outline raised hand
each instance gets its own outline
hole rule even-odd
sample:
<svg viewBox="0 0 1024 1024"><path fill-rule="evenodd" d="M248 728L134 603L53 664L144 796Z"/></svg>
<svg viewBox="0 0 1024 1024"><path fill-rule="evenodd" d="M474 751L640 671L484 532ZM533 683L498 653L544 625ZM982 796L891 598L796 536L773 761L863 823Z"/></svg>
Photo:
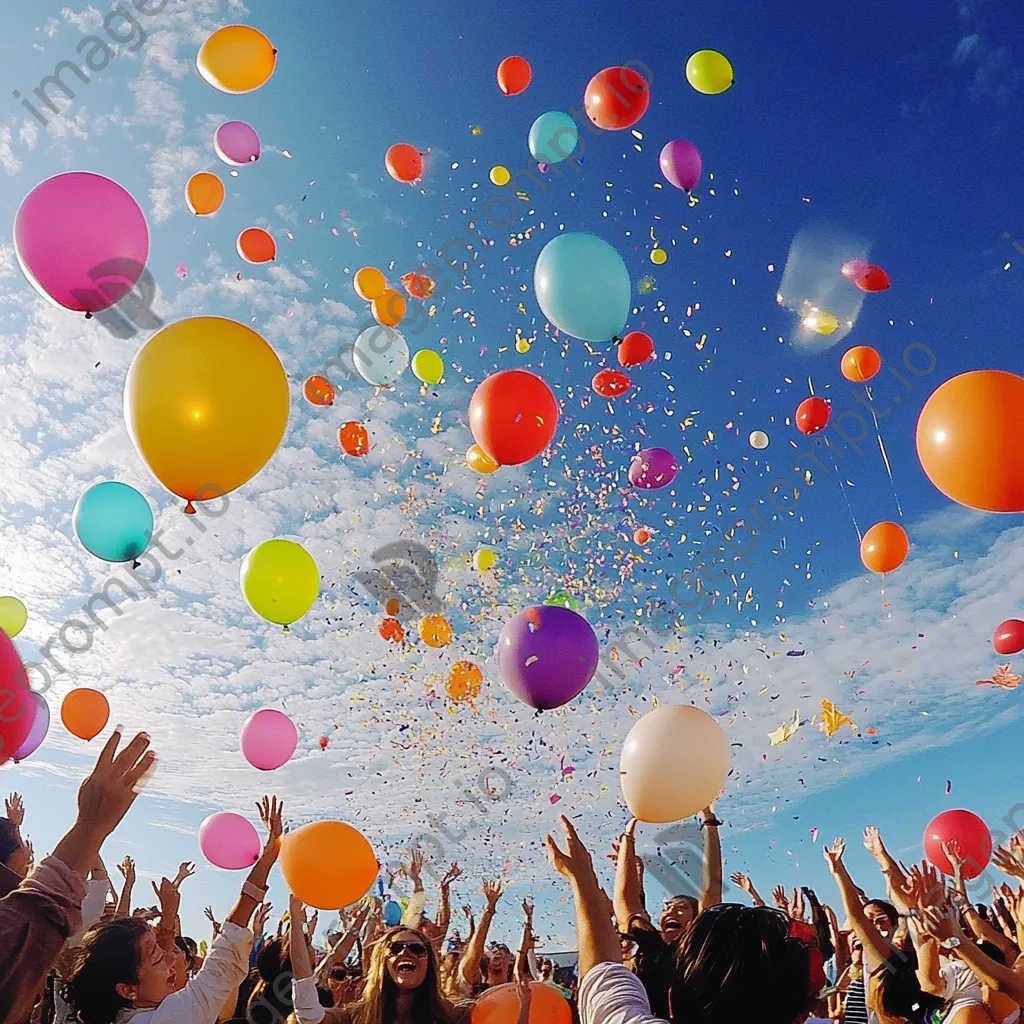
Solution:
<svg viewBox="0 0 1024 1024"><path fill-rule="evenodd" d="M750 876L737 871L729 877L732 883L741 889L749 895L751 890L752 884Z"/></svg>
<svg viewBox="0 0 1024 1024"><path fill-rule="evenodd" d="M485 880L482 887L482 892L486 899L489 909L493 910L496 906L503 892L503 887L499 880Z"/></svg>
<svg viewBox="0 0 1024 1024"><path fill-rule="evenodd" d="M952 914L948 903L943 900L931 906L923 908L920 919L928 932L941 941L951 938L959 933L959 928Z"/></svg>
<svg viewBox="0 0 1024 1024"><path fill-rule="evenodd" d="M596 879L591 855L580 839L569 819L563 815L561 821L566 834L567 844L566 852L562 852L550 834L544 840L552 865L558 872L571 881Z"/></svg>
<svg viewBox="0 0 1024 1024"><path fill-rule="evenodd" d="M12 824L20 830L24 822L24 803L22 798L18 793L14 792L6 799L5 804L6 817L10 820Z"/></svg>
<svg viewBox="0 0 1024 1024"><path fill-rule="evenodd" d="M272 904L263 901L257 908L254 915L252 929L253 933L257 938L263 934L265 930L266 923L272 910Z"/></svg>
<svg viewBox="0 0 1024 1024"><path fill-rule="evenodd" d="M522 902L522 907L526 924L532 928L532 922L533 918L534 906L529 897L526 897Z"/></svg>
<svg viewBox="0 0 1024 1024"><path fill-rule="evenodd" d="M34 848L33 843L29 840L25 840L24 845L27 851L28 859L28 869L31 871L35 864Z"/></svg>
<svg viewBox="0 0 1024 1024"><path fill-rule="evenodd" d="M1009 876L1024 879L1024 851L1019 836L1014 836L1010 841L1007 847L1000 847L993 851L992 862L1002 871Z"/></svg>
<svg viewBox="0 0 1024 1024"><path fill-rule="evenodd" d="M121 739L120 731L115 729L102 750L93 770L81 784L78 795L78 821L99 837L106 838L122 820L136 798L139 786L155 764L156 754L149 749L150 737L141 732L118 754L117 749Z"/></svg>
<svg viewBox="0 0 1024 1024"><path fill-rule="evenodd" d="M789 913L790 909L785 890L781 885L776 885L773 890L773 900L776 907Z"/></svg>
<svg viewBox="0 0 1024 1024"><path fill-rule="evenodd" d="M179 867L177 874L172 884L177 889L184 880L195 874L195 866L190 862L182 862Z"/></svg>
<svg viewBox="0 0 1024 1024"><path fill-rule="evenodd" d="M180 904L180 897L177 887L165 877L162 877L159 888L155 882L151 883L158 900L161 912L161 925L168 929L174 930Z"/></svg>
<svg viewBox="0 0 1024 1024"><path fill-rule="evenodd" d="M319 912L315 909L312 916L309 920L307 933L310 943L312 943L318 923L318 918Z"/></svg>
<svg viewBox="0 0 1024 1024"><path fill-rule="evenodd" d="M966 862L966 857L963 853L960 845L957 840L953 839L941 843L941 848L954 870L961 868Z"/></svg>
<svg viewBox="0 0 1024 1024"><path fill-rule="evenodd" d="M863 843L868 852L877 859L884 854L884 848L879 830L876 826L870 825L865 828L863 836Z"/></svg>
<svg viewBox="0 0 1024 1024"><path fill-rule="evenodd" d="M280 839L283 833L282 815L283 811L283 804L276 796L272 797L265 796L257 806L261 821L268 832L268 837L264 846L262 858L269 859L271 863L275 862L279 851Z"/></svg>
<svg viewBox="0 0 1024 1024"><path fill-rule="evenodd" d="M464 905L461 909L463 914L467 919L471 921L473 917L473 911L471 905Z"/></svg>
<svg viewBox="0 0 1024 1024"><path fill-rule="evenodd" d="M842 837L837 837L830 848L827 844L823 848L823 855L831 873L836 874L842 864L842 858L845 851L845 841Z"/></svg>
<svg viewBox="0 0 1024 1024"><path fill-rule="evenodd" d="M221 927L220 923L216 919L212 907L208 906L203 910L205 915L212 925L215 936L220 933Z"/></svg>
<svg viewBox="0 0 1024 1024"><path fill-rule="evenodd" d="M805 900L802 888L796 887L793 892L790 916L797 921L804 921L805 909Z"/></svg>
<svg viewBox="0 0 1024 1024"><path fill-rule="evenodd" d="M440 883L442 887L448 886L463 873L462 872L457 862L453 862Z"/></svg>
<svg viewBox="0 0 1024 1024"><path fill-rule="evenodd" d="M126 856L121 864L118 865L118 869L124 878L127 885L134 885L136 878L135 864L133 860L130 856Z"/></svg>
<svg viewBox="0 0 1024 1024"><path fill-rule="evenodd" d="M424 854L421 848L417 847L411 850L411 860L406 872L409 878L415 882L421 880L422 866L424 862Z"/></svg>

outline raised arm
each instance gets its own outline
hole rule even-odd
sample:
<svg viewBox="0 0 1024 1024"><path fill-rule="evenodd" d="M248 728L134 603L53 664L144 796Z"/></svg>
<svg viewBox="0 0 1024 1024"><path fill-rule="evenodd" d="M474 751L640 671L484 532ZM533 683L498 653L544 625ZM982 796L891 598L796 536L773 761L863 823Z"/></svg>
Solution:
<svg viewBox="0 0 1024 1024"><path fill-rule="evenodd" d="M722 902L722 863L720 839L718 829L721 823L714 813L713 809L711 804L702 811L702 828L704 835L704 842L702 882L698 909L702 911Z"/></svg>
<svg viewBox="0 0 1024 1024"><path fill-rule="evenodd" d="M886 849L879 830L876 826L870 825L865 828L863 840L865 847L876 861L885 879L889 897L899 913L904 915L909 911L902 899L902 892L907 880L906 876L899 865Z"/></svg>
<svg viewBox="0 0 1024 1024"><path fill-rule="evenodd" d="M440 883L440 903L436 921L439 943L443 943L450 925L451 916L450 895L450 887L452 882L460 876L461 872L457 862L453 862Z"/></svg>
<svg viewBox="0 0 1024 1024"><path fill-rule="evenodd" d="M471 988L479 982L481 977L481 960L490 926L495 915L497 904L503 892L503 888L499 881L484 881L482 891L486 899L486 906L479 924L468 941L459 962L458 974L465 986Z"/></svg>
<svg viewBox="0 0 1024 1024"><path fill-rule="evenodd" d="M838 886L846 915L851 927L863 946L867 970L873 970L876 966L886 963L892 954L892 947L866 915L857 890L842 860L846 842L841 838L837 838L831 848L825 845L823 852L826 862Z"/></svg>
<svg viewBox="0 0 1024 1024"><path fill-rule="evenodd" d="M619 932L623 934L628 933L630 923L637 915L649 921L649 916L644 907L641 892L641 881L640 874L642 863L636 855L635 848L635 830L638 823L636 818L630 820L617 845L616 872L613 893L613 907Z"/></svg>
<svg viewBox="0 0 1024 1024"><path fill-rule="evenodd" d="M261 855L244 882L239 896L235 904L225 919L225 924L231 924L247 929L250 921L256 909L266 896L269 873L276 862L279 853L280 839L283 832L282 818L283 804L275 797L265 797L257 806L261 820L269 833Z"/></svg>
<svg viewBox="0 0 1024 1024"><path fill-rule="evenodd" d="M127 918L131 916L131 903L134 885L136 880L135 864L131 856L126 856L122 863L118 865L118 869L124 878L124 883L115 912L115 919Z"/></svg>
<svg viewBox="0 0 1024 1024"><path fill-rule="evenodd" d="M741 889L751 898L752 902L755 907L762 907L766 905L755 888L749 875L740 872L736 872L729 877L732 883Z"/></svg>
<svg viewBox="0 0 1024 1024"><path fill-rule="evenodd" d="M963 915L969 929L978 940L991 942L1003 951L1007 963L1012 963L1020 952L1009 938L980 916L970 899L963 881L963 867L967 863L959 843L955 840L942 844L942 849L954 870L953 879L953 898L957 907Z"/></svg>
<svg viewBox="0 0 1024 1024"><path fill-rule="evenodd" d="M422 880L422 868L424 857L423 851L417 847L411 851L410 865L406 868L403 867L403 872L413 881L414 889L401 921L403 926L412 929L420 929L425 908L425 892Z"/></svg>
<svg viewBox="0 0 1024 1024"><path fill-rule="evenodd" d="M520 945L516 956L514 968L514 975L517 980L523 977L532 980L533 972L530 966L530 958L535 942L532 923L533 905L528 898L523 900L524 921Z"/></svg>

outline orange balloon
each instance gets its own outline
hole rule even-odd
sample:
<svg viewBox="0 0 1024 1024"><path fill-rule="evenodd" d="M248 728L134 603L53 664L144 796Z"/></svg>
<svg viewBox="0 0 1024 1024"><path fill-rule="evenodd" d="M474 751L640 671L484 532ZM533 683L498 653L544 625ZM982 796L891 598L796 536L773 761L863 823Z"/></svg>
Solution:
<svg viewBox="0 0 1024 1024"><path fill-rule="evenodd" d="M862 538L860 550L862 561L869 570L878 573L890 572L900 567L907 557L909 550L909 541L904 528L895 522L884 521L874 525L867 530Z"/></svg>
<svg viewBox="0 0 1024 1024"><path fill-rule="evenodd" d="M400 281L412 297L425 300L431 297L435 286L435 282L427 276L413 272L401 276Z"/></svg>
<svg viewBox="0 0 1024 1024"><path fill-rule="evenodd" d="M365 456L370 450L368 433L364 424L359 421L348 421L339 428L338 434L339 442L342 448L348 455L360 457Z"/></svg>
<svg viewBox="0 0 1024 1024"><path fill-rule="evenodd" d="M335 390L330 380L322 375L313 375L306 379L303 388L304 397L310 404L321 407L332 405L335 397Z"/></svg>
<svg viewBox="0 0 1024 1024"><path fill-rule="evenodd" d="M397 643L404 643L405 635L405 630L395 618L385 618L378 627L378 631L381 637L386 640Z"/></svg>
<svg viewBox="0 0 1024 1024"><path fill-rule="evenodd" d="M398 599L394 598L390 598L387 602L385 608L386 615L393 617L397 617L400 610L400 603Z"/></svg>
<svg viewBox="0 0 1024 1024"><path fill-rule="evenodd" d="M358 296L366 301L372 301L380 297L387 291L388 287L385 275L375 267L366 266L356 272L353 279L353 286Z"/></svg>
<svg viewBox="0 0 1024 1024"><path fill-rule="evenodd" d="M520 1005L515 984L506 984L486 989L473 1007L470 1018L470 1024L514 1024L519 1019ZM569 1004L557 989L542 982L530 982L531 996L528 1024L571 1024L572 1014Z"/></svg>
<svg viewBox="0 0 1024 1024"><path fill-rule="evenodd" d="M89 741L97 736L104 728L108 721L110 709L106 697L97 690L82 687L73 690L65 697L61 707L61 719L68 731L79 738Z"/></svg>
<svg viewBox="0 0 1024 1024"><path fill-rule="evenodd" d="M410 184L414 183L422 177L424 170L424 163L422 154L412 145L405 143L397 143L388 149L385 158L385 166L388 173L393 179L401 183Z"/></svg>
<svg viewBox="0 0 1024 1024"><path fill-rule="evenodd" d="M456 702L473 700L479 695L483 681L483 675L479 666L469 660L464 660L455 663L450 669L446 683L446 690L450 698Z"/></svg>
<svg viewBox="0 0 1024 1024"><path fill-rule="evenodd" d="M880 353L871 346L859 345L851 348L842 356L841 371L844 377L851 382L862 383L869 381L880 371L882 360Z"/></svg>
<svg viewBox="0 0 1024 1024"><path fill-rule="evenodd" d="M217 175L205 171L194 175L190 178L185 188L186 203L191 213L198 216L206 216L214 214L223 204L225 197L225 187Z"/></svg>
<svg viewBox="0 0 1024 1024"><path fill-rule="evenodd" d="M276 245L271 235L262 228L253 227L243 230L238 237L236 247L238 254L247 262L254 264L261 264L273 261L276 257Z"/></svg>
<svg viewBox="0 0 1024 1024"><path fill-rule="evenodd" d="M406 300L398 291L389 288L380 296L371 302L371 312L379 324L386 327L397 327L405 317L406 309Z"/></svg>
<svg viewBox="0 0 1024 1024"><path fill-rule="evenodd" d="M451 625L444 616L434 613L423 616L419 628L420 635L426 645L435 648L440 648L448 645L453 639L453 631Z"/></svg>
<svg viewBox="0 0 1024 1024"><path fill-rule="evenodd" d="M633 537L635 543L641 546L646 545L650 540L652 535L650 530L643 528L639 528L635 530Z"/></svg>
<svg viewBox="0 0 1024 1024"><path fill-rule="evenodd" d="M478 444L474 444L467 450L466 459L467 465L476 472L482 475L488 475L496 471L499 467L498 463L488 456Z"/></svg>
<svg viewBox="0 0 1024 1024"><path fill-rule="evenodd" d="M496 77L499 88L505 96L519 95L527 89L532 79L532 68L528 61L520 56L509 56L502 60L498 66L496 73Z"/></svg>
<svg viewBox="0 0 1024 1024"><path fill-rule="evenodd" d="M280 865L284 879L290 891L303 902L319 910L339 910L354 903L365 895L377 876L379 865L369 841L359 831L346 823L335 821L321 821L306 825L285 834L280 843Z"/></svg>
<svg viewBox="0 0 1024 1024"><path fill-rule="evenodd" d="M978 370L962 374L943 383L928 399L919 417L916 436L917 451L923 469L934 486L953 501L974 509L998 512L1024 512L1024 378L1004 371Z"/></svg>

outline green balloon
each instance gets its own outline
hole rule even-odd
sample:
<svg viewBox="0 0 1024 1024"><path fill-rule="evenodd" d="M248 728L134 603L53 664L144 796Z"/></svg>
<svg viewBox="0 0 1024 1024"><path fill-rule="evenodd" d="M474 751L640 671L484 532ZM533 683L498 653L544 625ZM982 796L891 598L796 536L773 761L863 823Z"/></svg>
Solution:
<svg viewBox="0 0 1024 1024"><path fill-rule="evenodd" d="M286 627L304 616L317 600L320 584L319 572L314 560L301 545L284 539L272 539L259 544L251 550L242 563L240 577L242 591L251 608L264 619Z"/></svg>
<svg viewBox="0 0 1024 1024"><path fill-rule="evenodd" d="M552 593L546 600L544 604L564 607L579 612L581 605L580 601L564 590Z"/></svg>
<svg viewBox="0 0 1024 1024"><path fill-rule="evenodd" d="M0 597L0 629L10 638L16 637L22 630L27 622L27 611L25 606L18 598L11 596Z"/></svg>
<svg viewBox="0 0 1024 1024"><path fill-rule="evenodd" d="M411 367L415 376L422 382L429 385L434 385L440 382L444 374L444 365L442 357L435 350L423 349L414 354L411 363Z"/></svg>

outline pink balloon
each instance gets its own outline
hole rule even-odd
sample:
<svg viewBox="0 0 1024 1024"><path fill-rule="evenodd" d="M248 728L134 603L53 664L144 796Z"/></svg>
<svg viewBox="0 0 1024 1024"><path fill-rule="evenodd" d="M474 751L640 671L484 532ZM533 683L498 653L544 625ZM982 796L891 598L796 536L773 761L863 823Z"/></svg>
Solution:
<svg viewBox="0 0 1024 1024"><path fill-rule="evenodd" d="M0 629L0 766L14 756L31 732L38 712L23 663L13 643L4 632Z"/></svg>
<svg viewBox="0 0 1024 1024"><path fill-rule="evenodd" d="M149 233L144 214L132 196L119 184L98 174L76 171L57 175L36 186L26 197L17 212L14 229L15 250L22 270L35 289L54 304L76 312L95 313L115 305L140 281L149 255Z"/></svg>
<svg viewBox="0 0 1024 1024"><path fill-rule="evenodd" d="M844 263L841 268L841 275L848 280L853 281L860 277L869 269L870 265L864 259L853 259Z"/></svg>
<svg viewBox="0 0 1024 1024"><path fill-rule="evenodd" d="M252 867L260 857L262 849L259 837L253 825L245 818L235 812L218 812L206 818L200 825L198 836L200 850L209 862L215 866L229 870L239 870Z"/></svg>
<svg viewBox="0 0 1024 1024"><path fill-rule="evenodd" d="M298 733L295 725L288 716L274 709L264 709L254 713L244 725L241 734L241 749L246 759L253 767L265 771L274 770L284 765L294 753L298 743Z"/></svg>
<svg viewBox="0 0 1024 1024"><path fill-rule="evenodd" d="M13 761L18 762L30 756L39 748L47 735L50 722L50 711L44 696L40 693L31 690L30 698L36 707L34 718L28 735L18 748L13 755Z"/></svg>
<svg viewBox="0 0 1024 1024"><path fill-rule="evenodd" d="M258 135L250 125L241 121L229 121L220 125L215 131L214 146L218 157L224 162L233 166L245 166L258 160L261 153L261 144Z"/></svg>
<svg viewBox="0 0 1024 1024"><path fill-rule="evenodd" d="M667 143L661 151L659 159L660 168L664 177L677 188L690 192L696 185L702 173L702 158L696 146L690 141L679 139Z"/></svg>

